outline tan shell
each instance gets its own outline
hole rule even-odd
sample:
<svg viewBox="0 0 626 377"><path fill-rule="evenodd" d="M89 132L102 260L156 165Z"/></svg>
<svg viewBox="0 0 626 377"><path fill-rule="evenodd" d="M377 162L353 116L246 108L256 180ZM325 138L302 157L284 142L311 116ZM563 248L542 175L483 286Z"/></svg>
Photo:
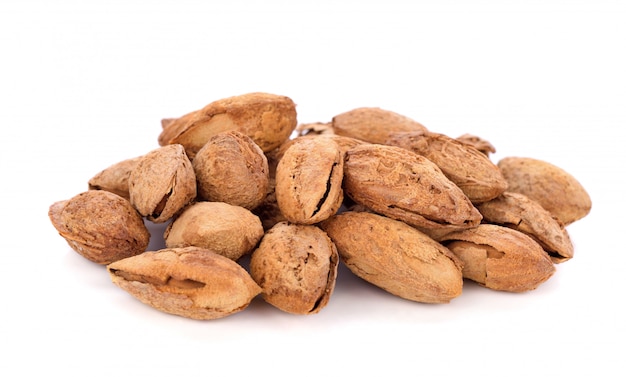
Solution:
<svg viewBox="0 0 626 377"><path fill-rule="evenodd" d="M488 201L496 197L506 190L507 182L496 165L484 154L474 147L465 143L445 135L431 132L412 132L408 133L392 133L386 143L407 149L425 157L436 164L448 178L458 186L473 203Z"/></svg>
<svg viewBox="0 0 626 377"><path fill-rule="evenodd" d="M141 157L134 157L136 158L127 159L114 164L108 167L97 174L88 181L88 190L105 190L116 194L128 200L130 197L128 180L131 172L137 165Z"/></svg>
<svg viewBox="0 0 626 377"><path fill-rule="evenodd" d="M538 243L528 236L516 230L492 224L482 224L474 228L449 234L442 238L442 243L446 246L462 260L464 265L463 272L464 277L491 289L512 292L522 292L534 289L547 280L554 274L555 268L549 256Z"/></svg>
<svg viewBox="0 0 626 377"><path fill-rule="evenodd" d="M192 163L196 175L198 195L201 199L228 203L249 209L253 209L263 201L269 188L269 169L267 159L263 152L254 142L251 138L237 131L227 131L215 135L200 149Z"/></svg>
<svg viewBox="0 0 626 377"><path fill-rule="evenodd" d="M264 232L260 219L247 209L221 202L195 202L184 209L167 227L164 234L166 248L177 248L191 246L206 248L233 260L237 260L244 255L252 251L262 237Z"/></svg>
<svg viewBox="0 0 626 377"><path fill-rule="evenodd" d="M330 139L336 143L343 155L350 149L358 145L365 144L366 142L349 137L336 135L331 133L323 133L321 134L308 134L287 140L277 148L271 151L266 153L266 155L270 169L270 176L275 176L275 172L279 161L290 146L304 138L318 137Z"/></svg>
<svg viewBox="0 0 626 377"><path fill-rule="evenodd" d="M488 156L493 153L496 153L496 148L488 141L478 136L471 134L466 133L456 138L458 140L466 144L470 145L474 147L482 153Z"/></svg>
<svg viewBox="0 0 626 377"><path fill-rule="evenodd" d="M48 215L52 224L74 251L91 261L100 264L107 264L117 260L143 253L149 245L150 234L143 221L142 217L131 205L129 201L111 192L98 190L91 190L79 194L68 200L57 202L50 206Z"/></svg>
<svg viewBox="0 0 626 377"><path fill-rule="evenodd" d="M591 210L591 198L582 185L573 176L562 169L550 163L537 159L522 157L507 157L499 160L498 165L509 185L508 191L520 193L537 202L567 225L586 216Z"/></svg>
<svg viewBox="0 0 626 377"><path fill-rule="evenodd" d="M250 273L253 278L263 289L262 297L269 303L283 311L294 314L310 314L317 313L326 306L334 289L336 278L339 257L335 246L325 232L313 225L299 225L282 222L277 224L266 233L259 246L252 254L250 261Z"/></svg>
<svg viewBox="0 0 626 377"><path fill-rule="evenodd" d="M366 144L367 142L357 139L351 137L338 135L334 134L323 134L318 136L320 137L332 139L339 147L343 154L345 155L346 152L356 146Z"/></svg>
<svg viewBox="0 0 626 377"><path fill-rule="evenodd" d="M407 223L436 238L441 234L478 225L483 218L461 189L448 179L436 165L424 157L399 147L373 144L365 144L353 148L347 152L344 167L344 189L347 195L357 203L372 209L373 211Z"/></svg>
<svg viewBox="0 0 626 377"><path fill-rule="evenodd" d="M166 128L172 123L176 120L178 119L176 118L164 118L162 119L161 120L161 126L164 130Z"/></svg>
<svg viewBox="0 0 626 377"><path fill-rule="evenodd" d="M561 221L536 202L519 193L505 192L496 199L477 205L477 209L482 213L484 222L506 226L519 231L530 236L541 245L555 263L561 263L572 258L574 253L574 248L568 233Z"/></svg>
<svg viewBox="0 0 626 377"><path fill-rule="evenodd" d="M265 93L250 93L241 95L225 98L210 103L201 109L187 114L168 123L163 123L163 128L158 140L160 145L175 144L183 144L191 160L202 147L213 135L224 131L236 130L252 138L265 153L277 147L289 137L297 125L297 115L294 102L289 97Z"/></svg>
<svg viewBox="0 0 626 377"><path fill-rule="evenodd" d="M391 133L397 132L426 131L426 127L412 119L392 111L387 110L374 107L361 107L336 115L332 120L332 127L335 134L342 136L346 136L372 143L384 144Z"/></svg>
<svg viewBox="0 0 626 377"><path fill-rule="evenodd" d="M189 318L201 320L218 319L242 311L261 290L244 269L234 261L202 248L189 247L185 248L164 249L154 252L149 252L112 263L107 268L113 283L123 289L142 302L156 309L167 313Z"/></svg>
<svg viewBox="0 0 626 377"><path fill-rule="evenodd" d="M196 179L192 165L181 145L174 144L155 149L142 157L129 176L129 190L130 202L141 214L154 223L163 223L171 218L196 197Z"/></svg>
<svg viewBox="0 0 626 377"><path fill-rule="evenodd" d="M364 212L345 212L334 216L320 224L335 244L342 260L355 275L395 295L409 300L427 303L446 303L461 294L463 282L460 261L446 248L426 235L405 223L372 213Z"/></svg>
<svg viewBox="0 0 626 377"><path fill-rule="evenodd" d="M277 203L282 213L289 221L300 224L313 224L323 220L335 214L341 205L343 198L342 182L343 174L343 156L337 144L330 139L319 137L300 137L288 148L278 163L276 173L276 184L275 188Z"/></svg>

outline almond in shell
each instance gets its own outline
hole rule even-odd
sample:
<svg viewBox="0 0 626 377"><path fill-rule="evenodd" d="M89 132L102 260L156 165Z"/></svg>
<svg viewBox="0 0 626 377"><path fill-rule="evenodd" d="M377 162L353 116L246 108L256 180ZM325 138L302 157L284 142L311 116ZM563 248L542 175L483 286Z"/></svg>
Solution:
<svg viewBox="0 0 626 377"><path fill-rule="evenodd" d="M374 144L365 144L354 147L346 153L343 184L346 194L355 202L386 216L403 221L436 238L443 234L453 231L473 227L479 224L482 217L462 190L446 177L439 167L425 157L400 147Z"/></svg>
<svg viewBox="0 0 626 377"><path fill-rule="evenodd" d="M264 232L260 219L246 208L221 202L195 202L184 209L167 227L164 234L165 246L169 248L178 248L192 246L210 249L214 252L233 260L237 260L252 251L262 237Z"/></svg>
<svg viewBox="0 0 626 377"><path fill-rule="evenodd" d="M355 275L395 295L409 300L426 303L446 303L462 293L463 278L460 260L445 247L418 230L400 221L372 213L347 211L334 216L320 224L337 247L341 259Z"/></svg>
<svg viewBox="0 0 626 377"><path fill-rule="evenodd" d="M205 320L222 318L244 310L261 290L245 269L233 261L207 249L193 247L164 249L146 253L114 262L107 266L110 277L115 284L142 302L160 311L192 319Z"/></svg>
<svg viewBox="0 0 626 377"><path fill-rule="evenodd" d="M237 131L227 131L215 135L200 149L192 163L197 181L198 197L204 200L228 203L249 209L253 209L260 204L264 199L269 187L269 169L267 159L263 152L251 138Z"/></svg>
<svg viewBox="0 0 626 377"><path fill-rule="evenodd" d="M507 157L499 160L498 165L508 183L508 191L520 193L537 202L567 225L584 217L590 212L592 204L590 196L580 182L569 173L561 168L542 160L524 157Z"/></svg>
<svg viewBox="0 0 626 377"><path fill-rule="evenodd" d="M317 313L327 305L334 289L336 278L339 257L335 246L325 232L313 225L292 224L287 222L280 222L270 229L264 236L259 246L252 254L250 261L250 274L263 290L262 296L267 302L283 311L294 314L312 314Z"/></svg>
<svg viewBox="0 0 626 377"><path fill-rule="evenodd" d="M143 253L149 245L150 233L145 225L142 217L135 209L128 200L110 192L102 190L89 190L75 196L68 200L56 202L50 206L48 215L52 224L74 251L91 261L100 264L108 264L114 261Z"/></svg>
<svg viewBox="0 0 626 377"><path fill-rule="evenodd" d="M527 235L511 228L489 224L482 224L477 227L449 234L443 237L441 242L463 261L463 276L493 290L513 292L523 292L535 289L550 278L555 272L555 267L549 256L537 242Z"/></svg>
<svg viewBox="0 0 626 377"><path fill-rule="evenodd" d="M506 190L507 182L496 165L484 154L473 146L443 134L431 132L410 132L406 133L393 133L385 144L398 146L412 151L427 158L438 166L446 176L460 188L473 203L488 201L496 197Z"/></svg>
<svg viewBox="0 0 626 377"><path fill-rule="evenodd" d="M189 113L179 118L162 123L163 128L158 140L161 146L172 144L183 144L190 159L194 159L196 154L212 136L223 131L236 130L252 138L265 153L277 147L288 138L297 126L297 116L294 102L289 97L266 93L255 92L221 99L210 103L201 109Z"/></svg>

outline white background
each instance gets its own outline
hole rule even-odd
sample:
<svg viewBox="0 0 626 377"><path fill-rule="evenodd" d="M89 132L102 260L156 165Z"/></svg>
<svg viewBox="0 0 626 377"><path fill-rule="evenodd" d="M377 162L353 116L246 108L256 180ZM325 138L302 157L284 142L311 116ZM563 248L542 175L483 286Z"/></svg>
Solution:
<svg viewBox="0 0 626 377"><path fill-rule="evenodd" d="M148 375L153 376L270 375L281 376L335 375L510 376L624 376L625 325L624 294L624 180L626 108L626 7L623 1L310 1L217 2L165 1L4 1L0 5L0 120L2 124L2 258L0 264L0 376L26 376L61 373L68 376ZM556 274L537 290L522 294L500 293L467 282L463 294L446 305L426 305L399 299L361 281L341 267L334 295L326 308L311 317L285 314L256 298L246 311L215 321L196 321L164 314L142 304L112 284L104 268L79 257L54 230L47 217L48 206L86 190L88 178L111 164L156 148L161 118L180 116L220 98L256 91L287 95L297 103L299 122L329 121L336 114L363 106L377 106L409 116L435 131L455 137L467 132L482 136L497 146L494 160L513 155L544 159L570 172L586 187L594 202L591 214L568 228L577 253L571 261L558 265Z"/></svg>

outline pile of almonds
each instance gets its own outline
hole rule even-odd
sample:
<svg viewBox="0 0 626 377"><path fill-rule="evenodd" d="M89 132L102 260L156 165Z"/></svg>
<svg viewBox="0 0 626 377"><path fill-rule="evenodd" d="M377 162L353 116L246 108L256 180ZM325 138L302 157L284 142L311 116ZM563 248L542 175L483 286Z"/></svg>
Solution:
<svg viewBox="0 0 626 377"><path fill-rule="evenodd" d="M592 207L590 197L578 181L564 170L545 161L524 157L506 157L495 164L489 157L496 150L487 140L468 134L455 138L429 131L425 126L405 116L378 108L359 108L335 116L329 123L298 124L295 103L288 97L264 93L251 93L215 101L177 119L163 119L158 147L144 155L117 162L89 179L87 191L49 206L49 219L74 251L96 263L105 265L113 283L148 305L165 312L194 319L216 319L244 310L257 295L278 309L293 314L315 314L327 305L334 289L339 261L362 279L404 299L425 303L445 303L462 294L464 278L496 291L522 292L534 289L555 274L555 265L571 259L575 251L565 226L586 216ZM164 224L164 250L147 251L151 235L146 222Z"/></svg>

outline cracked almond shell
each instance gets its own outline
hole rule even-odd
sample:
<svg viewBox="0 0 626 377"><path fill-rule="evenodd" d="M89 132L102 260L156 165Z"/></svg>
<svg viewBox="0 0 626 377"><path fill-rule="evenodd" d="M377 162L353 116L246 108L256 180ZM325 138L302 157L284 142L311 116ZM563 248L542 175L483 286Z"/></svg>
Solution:
<svg viewBox="0 0 626 377"><path fill-rule="evenodd" d="M190 159L194 159L196 154L212 136L223 131L236 130L252 138L265 153L277 147L288 138L297 126L297 115L294 102L289 97L266 93L250 93L241 95L225 98L212 102L201 109L194 111L176 119L163 123L163 128L158 140L161 146L171 144L183 144Z"/></svg>
<svg viewBox="0 0 626 377"><path fill-rule="evenodd" d="M574 254L574 248L568 233L562 222L538 203L519 193L506 192L496 198L488 202L478 204L477 208L483 216L483 222L506 226L528 235L538 242L549 255L554 263L562 263L572 258Z"/></svg>
<svg viewBox="0 0 626 377"><path fill-rule="evenodd" d="M107 268L112 282L145 304L163 312L189 318L201 320L218 319L242 311L262 291L245 269L233 261L207 249L192 247L185 248L168 248L153 252L149 252L112 263Z"/></svg>
<svg viewBox="0 0 626 377"><path fill-rule="evenodd" d="M339 258L336 247L324 231L313 225L302 225L285 222L280 222L270 229L264 236L258 248L252 253L250 261L250 273L252 277L263 290L262 296L266 302L283 311L294 314L312 314L317 313L327 305L334 289Z"/></svg>
<svg viewBox="0 0 626 377"><path fill-rule="evenodd" d="M131 204L137 209L142 216L155 223L163 223L170 219L184 207L196 198L196 177L191 163L186 154L182 145L174 144L155 149L142 156L136 167L131 172L129 178L129 195Z"/></svg>
<svg viewBox="0 0 626 377"><path fill-rule="evenodd" d="M107 264L117 260L143 253L149 245L150 234L144 223L143 219L128 200L110 192L99 190L91 190L79 194L68 200L57 202L50 206L48 214L53 226L68 243L74 251L91 261L100 264Z"/></svg>
<svg viewBox="0 0 626 377"><path fill-rule="evenodd" d="M498 225L482 224L477 227L449 234L443 237L441 242L463 261L463 276L493 290L513 292L522 292L535 289L550 278L555 272L555 267L549 256L537 242L527 235L516 230Z"/></svg>
<svg viewBox="0 0 626 377"><path fill-rule="evenodd" d="M339 147L332 139L319 137L302 137L296 139L294 143L287 149L278 163L276 170L276 182L275 191L277 203L285 218L291 222L302 224L313 224L321 221L335 214L341 205L343 198L342 180L343 176L343 155Z"/></svg>

